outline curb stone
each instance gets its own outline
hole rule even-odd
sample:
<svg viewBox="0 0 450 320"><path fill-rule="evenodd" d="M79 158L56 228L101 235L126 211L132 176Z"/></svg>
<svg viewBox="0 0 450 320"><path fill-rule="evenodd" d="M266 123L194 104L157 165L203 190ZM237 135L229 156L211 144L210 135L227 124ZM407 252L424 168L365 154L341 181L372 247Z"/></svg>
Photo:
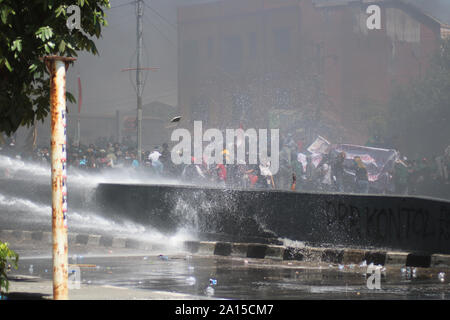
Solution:
<svg viewBox="0 0 450 320"><path fill-rule="evenodd" d="M191 254L229 256L243 258L268 259L282 261L293 260L298 261L321 262L340 264L359 264L364 261L368 264L387 266L403 266L428 268L433 267L445 267L450 268L450 255L440 254L432 254L417 252L408 252L358 249L352 248L321 248L303 245L298 247L268 244L203 241L185 241L183 245L185 250ZM68 243L116 248L151 249L158 249L147 242L129 238L84 234L68 233ZM48 244L52 244L52 232L43 231L0 230L0 241L6 241L10 239L16 241L29 241L40 242Z"/></svg>
<svg viewBox="0 0 450 320"><path fill-rule="evenodd" d="M72 245L76 244L81 245L98 246L116 248L152 249L152 245L144 241L139 241L134 239L128 238L107 236L86 234L68 233L68 244ZM11 230L4 230L0 229L0 241L8 242L11 241L32 241L47 244L52 244L52 232L44 231L33 231Z"/></svg>
<svg viewBox="0 0 450 320"><path fill-rule="evenodd" d="M277 260L286 261L290 260L316 262L323 262L337 264L361 264L364 260L368 266L370 264L386 266L401 266L422 267L426 268L433 267L446 267L450 268L450 255L438 254L429 254L409 252L369 250L349 248L330 248L304 247L299 248L286 246L248 243L213 242L191 241L184 241L184 249L192 254L203 255L215 255L235 257Z"/></svg>

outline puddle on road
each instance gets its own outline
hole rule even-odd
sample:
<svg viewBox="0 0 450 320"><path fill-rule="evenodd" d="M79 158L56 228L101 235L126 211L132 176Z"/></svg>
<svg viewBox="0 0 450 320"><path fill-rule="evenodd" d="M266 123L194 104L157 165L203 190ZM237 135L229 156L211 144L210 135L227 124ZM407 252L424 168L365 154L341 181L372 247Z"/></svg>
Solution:
<svg viewBox="0 0 450 320"><path fill-rule="evenodd" d="M86 285L109 285L147 290L173 292L217 298L234 299L262 299L266 300L281 299L450 299L450 285L447 279L442 283L438 277L439 270L418 269L415 278L408 279L401 273L400 268L388 268L386 275L381 280L381 290L371 290L367 288L367 279L363 272L343 271L336 266L328 267L310 266L297 263L287 266L280 263L267 263L263 260L241 259L226 259L218 257L178 256L168 256L167 261L156 254L146 256L114 257L84 257L82 262L87 265L95 265L95 267L81 268L81 282ZM28 274L29 266L33 263L33 274L51 280L51 259L36 259L20 264L16 274ZM218 284L211 286L211 279L216 280Z"/></svg>

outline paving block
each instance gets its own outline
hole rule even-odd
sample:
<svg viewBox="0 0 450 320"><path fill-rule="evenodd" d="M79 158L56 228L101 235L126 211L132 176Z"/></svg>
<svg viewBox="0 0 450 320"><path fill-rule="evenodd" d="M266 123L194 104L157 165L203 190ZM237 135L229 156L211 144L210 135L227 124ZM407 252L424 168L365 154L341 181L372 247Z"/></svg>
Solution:
<svg viewBox="0 0 450 320"><path fill-rule="evenodd" d="M366 251L364 258L364 259L368 265L372 263L375 265L380 265L384 266L386 261L386 255L387 253L383 251Z"/></svg>
<svg viewBox="0 0 450 320"><path fill-rule="evenodd" d="M215 250L216 242L200 242L199 247L199 249L197 253L201 255L213 255Z"/></svg>
<svg viewBox="0 0 450 320"><path fill-rule="evenodd" d="M329 249L329 248L323 250L321 258L321 261L330 263L341 264L343 259L344 251L343 249Z"/></svg>
<svg viewBox="0 0 450 320"><path fill-rule="evenodd" d="M85 245L87 245L87 244L89 240L89 235L83 234L78 234L77 233L76 238L75 242L78 244Z"/></svg>
<svg viewBox="0 0 450 320"><path fill-rule="evenodd" d="M248 245L249 244L241 243L233 243L232 246L231 256L238 257L247 257Z"/></svg>
<svg viewBox="0 0 450 320"><path fill-rule="evenodd" d="M32 240L32 233L34 232L30 231L22 231L22 240Z"/></svg>
<svg viewBox="0 0 450 320"><path fill-rule="evenodd" d="M365 253L367 251L360 249L344 249L342 263L346 265L351 264L359 264L364 261Z"/></svg>
<svg viewBox="0 0 450 320"><path fill-rule="evenodd" d="M112 240L112 247L115 248L125 248L126 246L126 240L128 239L119 237L114 237Z"/></svg>
<svg viewBox="0 0 450 320"><path fill-rule="evenodd" d="M99 245L102 246L107 247L111 247L113 242L113 237L109 236L101 236L100 240L99 241Z"/></svg>
<svg viewBox="0 0 450 320"><path fill-rule="evenodd" d="M324 250L326 250L322 248L307 247L300 249L299 250L304 257L304 261L316 262L320 262L322 258Z"/></svg>
<svg viewBox="0 0 450 320"><path fill-rule="evenodd" d="M184 244L184 249L193 254L197 253L199 249L200 243L199 241L185 241Z"/></svg>
<svg viewBox="0 0 450 320"><path fill-rule="evenodd" d="M255 258L264 259L266 254L267 248L268 247L267 245L255 244L248 244L247 251L247 257L250 258Z"/></svg>
<svg viewBox="0 0 450 320"><path fill-rule="evenodd" d="M431 263L431 256L430 254L422 253L409 253L407 256L406 262L406 266L415 267L421 267L426 268L430 267Z"/></svg>
<svg viewBox="0 0 450 320"><path fill-rule="evenodd" d="M283 259L284 260L291 260L302 261L306 258L305 257L302 250L303 250L303 248L293 247L287 247L284 252Z"/></svg>
<svg viewBox="0 0 450 320"><path fill-rule="evenodd" d="M214 255L229 256L230 256L232 251L232 247L231 243L223 242L217 242L214 251Z"/></svg>
<svg viewBox="0 0 450 320"><path fill-rule="evenodd" d="M450 267L450 255L438 254L434 254L432 255L431 256L431 266L434 267Z"/></svg>
<svg viewBox="0 0 450 320"><path fill-rule="evenodd" d="M42 240L44 243L51 244L52 242L52 233L50 232L43 232L42 235ZM71 234L67 235L70 236L70 235ZM69 238L70 240L70 237Z"/></svg>
<svg viewBox="0 0 450 320"><path fill-rule="evenodd" d="M403 252L390 252L388 251L386 255L386 265L395 265L406 266L406 262L408 254L409 253Z"/></svg>
<svg viewBox="0 0 450 320"><path fill-rule="evenodd" d="M89 235L87 245L90 246L99 246L100 242L100 240L101 236L99 235Z"/></svg>
<svg viewBox="0 0 450 320"><path fill-rule="evenodd" d="M265 255L265 258L268 259L279 260L283 260L285 251L287 249L283 246L273 245L268 245L267 248Z"/></svg>

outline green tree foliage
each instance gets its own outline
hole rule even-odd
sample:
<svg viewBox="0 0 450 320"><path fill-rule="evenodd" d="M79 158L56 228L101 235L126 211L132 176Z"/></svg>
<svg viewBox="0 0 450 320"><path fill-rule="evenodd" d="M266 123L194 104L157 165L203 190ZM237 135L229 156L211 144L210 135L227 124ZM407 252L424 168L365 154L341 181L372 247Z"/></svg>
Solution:
<svg viewBox="0 0 450 320"><path fill-rule="evenodd" d="M425 76L419 79L414 80L410 85L396 88L392 94L386 119L387 126L386 135L388 139L394 142L395 146L411 154L418 155L435 154L442 153L445 147L450 144L450 38L442 43L441 49L434 58Z"/></svg>
<svg viewBox="0 0 450 320"><path fill-rule="evenodd" d="M77 52L84 51L94 54L98 53L92 38L101 36L102 27L107 26L104 8L110 8L109 0L0 0L0 133L4 132L9 135L17 130L22 125L30 126L37 120L44 120L49 112L49 87L48 72L41 58L46 55L77 56ZM72 14L67 13L67 8L74 4L80 6L81 20L81 30L75 29L69 30L66 25L66 21ZM68 92L67 97L69 101L74 102L74 97Z"/></svg>
<svg viewBox="0 0 450 320"><path fill-rule="evenodd" d="M14 268L17 270L19 257L18 254L9 248L8 243L4 243L0 242L0 297L3 293L7 293L9 289L9 283L7 275L8 265L10 263L12 263Z"/></svg>

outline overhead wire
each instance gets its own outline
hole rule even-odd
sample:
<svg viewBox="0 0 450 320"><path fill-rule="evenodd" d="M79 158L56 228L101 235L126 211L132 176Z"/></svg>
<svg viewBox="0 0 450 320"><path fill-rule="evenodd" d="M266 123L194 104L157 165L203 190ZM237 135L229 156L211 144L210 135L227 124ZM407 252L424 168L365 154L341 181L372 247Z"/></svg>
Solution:
<svg viewBox="0 0 450 320"><path fill-rule="evenodd" d="M168 42L173 46L176 48L177 46L173 41L168 38L168 36L163 33L154 23L149 20L148 21L146 16L144 16L144 21L148 23Z"/></svg>
<svg viewBox="0 0 450 320"><path fill-rule="evenodd" d="M155 9L146 2L148 1L144 1L144 5L147 7L155 14L176 30L177 30L177 26L174 24L161 14Z"/></svg>
<svg viewBox="0 0 450 320"><path fill-rule="evenodd" d="M122 4L110 7L109 9L113 9L129 5L137 3L136 2L136 0L135 1L131 1L127 3Z"/></svg>

